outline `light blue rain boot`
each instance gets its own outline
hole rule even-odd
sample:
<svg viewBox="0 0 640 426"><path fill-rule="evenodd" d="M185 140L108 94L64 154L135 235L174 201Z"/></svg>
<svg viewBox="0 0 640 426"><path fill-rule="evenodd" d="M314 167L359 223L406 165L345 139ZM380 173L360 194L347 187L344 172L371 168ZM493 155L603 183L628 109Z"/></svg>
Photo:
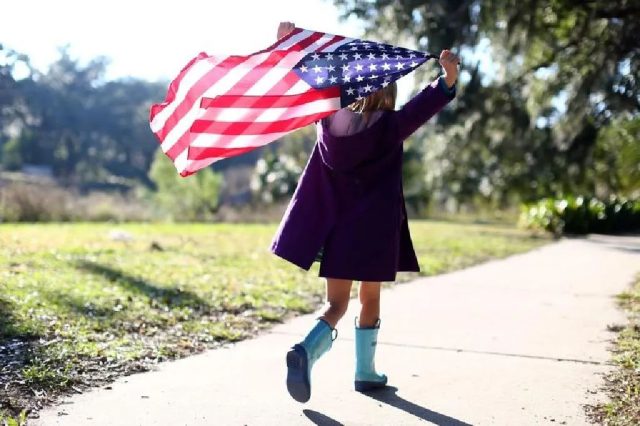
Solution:
<svg viewBox="0 0 640 426"><path fill-rule="evenodd" d="M334 331L326 321L319 319L314 327L308 334L302 342L295 344L287 354L286 361L288 369L287 378L287 388L291 396L297 401L302 402L306 402L310 399L311 391L310 375L314 363L326 352L331 348L334 339L333 334Z"/></svg>
<svg viewBox="0 0 640 426"><path fill-rule="evenodd" d="M377 321L375 326L371 327L361 328L357 327L357 317L356 319L355 337L356 355L355 390L359 392L364 392L375 389L385 387L387 382L387 377L383 374L378 374L375 370L375 354L377 342L377 337L381 320Z"/></svg>

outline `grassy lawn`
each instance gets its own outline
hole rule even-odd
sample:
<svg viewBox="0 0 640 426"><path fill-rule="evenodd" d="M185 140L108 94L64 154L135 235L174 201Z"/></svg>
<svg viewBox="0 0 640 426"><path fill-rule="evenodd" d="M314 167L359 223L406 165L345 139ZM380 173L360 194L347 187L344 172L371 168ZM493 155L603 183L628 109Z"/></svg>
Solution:
<svg viewBox="0 0 640 426"><path fill-rule="evenodd" d="M21 411L34 412L60 395L106 384L118 376L146 370L158 362L178 358L226 343L243 339L289 316L313 311L323 303L323 281L317 277L317 263L310 272L302 271L271 254L268 249L275 225L192 224L180 225L43 224L39 225L0 225L0 388L0 425L4 416L17 416ZM531 238L526 234L508 227L430 222L412 222L411 228L423 275L432 275L538 247L549 240ZM398 281L412 278L405 273Z"/></svg>
<svg viewBox="0 0 640 426"><path fill-rule="evenodd" d="M590 407L589 412L593 421L600 424L621 426L626 425L631 426L640 424L640 276L634 286L628 291L619 296L620 305L628 315L629 323L625 326L620 328L614 351L614 362L617 368L605 378L606 382L606 390L611 402L594 407Z"/></svg>

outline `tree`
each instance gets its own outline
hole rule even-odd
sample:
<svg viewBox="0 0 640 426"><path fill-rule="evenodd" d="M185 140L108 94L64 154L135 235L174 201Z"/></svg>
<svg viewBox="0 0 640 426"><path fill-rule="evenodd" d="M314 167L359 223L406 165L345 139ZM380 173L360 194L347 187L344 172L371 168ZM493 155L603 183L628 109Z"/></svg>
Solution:
<svg viewBox="0 0 640 426"><path fill-rule="evenodd" d="M346 16L354 15L364 20L369 35L414 45L423 50L436 52L454 45L463 56L464 71L461 76L459 98L449 110L438 118L439 127L427 135L440 143L425 170L439 169L439 174L431 173L430 190L466 203L478 197L501 205L566 191L594 193L600 176L588 172L595 167L597 143L602 140L598 135L612 120L637 117L640 111L640 94L638 82L640 59L637 38L640 28L640 2L636 0L612 2L565 0L436 0L432 1L400 0L335 0Z"/></svg>
<svg viewBox="0 0 640 426"><path fill-rule="evenodd" d="M154 159L149 172L149 177L156 187L154 197L158 204L168 212L169 216L178 221L189 221L209 219L217 209L219 193L222 183L222 176L216 173L210 168L202 169L197 173L186 178L180 177L172 163L161 150L157 149Z"/></svg>

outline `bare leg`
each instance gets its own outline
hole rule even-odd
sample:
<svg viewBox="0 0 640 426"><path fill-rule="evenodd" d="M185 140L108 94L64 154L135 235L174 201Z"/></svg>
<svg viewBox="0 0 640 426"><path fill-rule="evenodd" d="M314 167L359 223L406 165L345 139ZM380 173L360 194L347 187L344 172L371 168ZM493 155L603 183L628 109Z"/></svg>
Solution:
<svg viewBox="0 0 640 426"><path fill-rule="evenodd" d="M380 315L380 298L381 282L361 282L359 289L359 298L361 303L361 307L358 327L373 327L375 326Z"/></svg>
<svg viewBox="0 0 640 426"><path fill-rule="evenodd" d="M350 297L350 293L352 281L350 280L327 278L327 283L326 287L327 291L327 306L323 314L320 318L327 322L332 328L335 328L337 323L344 315L347 309Z"/></svg>

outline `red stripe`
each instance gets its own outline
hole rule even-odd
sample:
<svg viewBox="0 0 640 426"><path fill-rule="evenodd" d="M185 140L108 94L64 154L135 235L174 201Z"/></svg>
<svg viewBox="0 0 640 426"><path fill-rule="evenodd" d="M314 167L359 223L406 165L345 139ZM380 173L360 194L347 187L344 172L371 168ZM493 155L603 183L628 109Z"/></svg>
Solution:
<svg viewBox="0 0 640 426"><path fill-rule="evenodd" d="M150 122L153 121L154 117L168 105L175 100L178 88L184 77L187 73L189 68L197 61L203 58L207 57L206 53L202 52L188 62L186 66L182 69L178 75L170 84L164 102L157 104L152 105L150 112Z"/></svg>
<svg viewBox="0 0 640 426"><path fill-rule="evenodd" d="M295 28L294 30L265 49L264 49L253 54L258 54L263 53L274 50L278 45L282 44L294 36L300 33L305 30L299 28Z"/></svg>
<svg viewBox="0 0 640 426"><path fill-rule="evenodd" d="M193 103L193 99L197 99L210 87L223 77L234 67L247 60L247 57L231 56L221 62L204 75L190 88L182 101L170 116L169 116L162 129L155 133L163 141L175 126L191 108Z"/></svg>
<svg viewBox="0 0 640 426"><path fill-rule="evenodd" d="M233 133L242 134L253 134L250 132L257 127L268 133L278 133L278 129L284 128L288 131L312 122L328 114L332 111L303 117L299 117L274 123L218 123L217 126L221 131L223 126L226 128L225 132L229 132L229 128ZM257 97L258 99L248 101L239 95L235 100L232 96L224 95L225 102L228 107L246 105L245 107L252 107L259 103L266 108L277 105L279 97L273 95L280 93L284 93L300 80L294 73L288 73L283 80L276 83L274 87L267 92L268 97L264 99ZM175 158L186 149L189 148L188 158L192 160L199 160L218 156L213 149L220 149L220 147L199 148L200 152L195 155L191 153L194 148L188 146L194 136L187 130L169 150L166 154L175 161ZM325 34L316 32L295 44L283 52L295 50L302 50L314 43ZM261 64L250 72L253 83L259 80L259 76L269 70L267 66L262 67ZM224 61L225 62L233 58L240 59L236 65L229 66L222 63L217 65L212 72L222 66L224 69L223 76L235 66L249 57L231 57ZM233 89L237 91L244 89L245 93L253 84L248 85L244 77ZM324 99L329 95L333 97L339 96L339 89L335 88L330 88L333 89L332 93L324 93L326 95L315 99ZM190 106L180 115L179 119L175 119L177 110L170 118L175 120L171 128L190 110ZM281 60L284 55L269 55L268 60L277 61ZM192 100L201 96L203 91L196 95L192 93L193 88L189 90L189 95ZM207 79L207 86L204 90L214 84L221 76L216 79ZM238 155L245 151L241 151L244 147L240 148L234 148L231 155ZM202 78L197 84L198 86L205 79ZM163 140L167 133L166 131L160 140ZM291 37L300 32L290 34ZM248 151L256 147L248 147ZM324 45L327 45L333 41L330 41ZM281 44L284 40L279 41ZM177 109L181 109L182 105ZM267 134L264 138L268 138ZM164 129L167 127L167 122Z"/></svg>
<svg viewBox="0 0 640 426"><path fill-rule="evenodd" d="M238 92L238 95L245 93L258 81L285 57L287 56L287 52L278 50L270 53L264 61L257 65L237 82L234 86L229 89L226 93L231 93ZM187 136L190 130L187 130L166 153L170 158L174 158L187 148L190 140ZM201 96L202 92L198 95ZM231 108L233 105L229 105Z"/></svg>
<svg viewBox="0 0 640 426"><path fill-rule="evenodd" d="M189 147L188 158L191 160L196 160L214 157L222 158L226 158L248 152L263 146L262 144L258 146L251 146L234 148L212 147Z"/></svg>
<svg viewBox="0 0 640 426"><path fill-rule="evenodd" d="M300 81L300 77L294 72L290 71L277 83L268 91L265 94L265 96L271 96L280 94L284 97L290 88Z"/></svg>
<svg viewBox="0 0 640 426"><path fill-rule="evenodd" d="M273 96L275 95L255 96L235 96L223 95L213 98L202 98L201 108L228 108L232 107L243 108L268 108L273 107L277 108L297 106L318 100L340 96L340 89L335 86L323 89L312 89L302 94Z"/></svg>
<svg viewBox="0 0 640 426"><path fill-rule="evenodd" d="M307 37L295 44L287 50L303 50L307 48L307 47L311 45L324 36L324 35L325 34L316 32L311 35ZM312 50L317 52L317 49Z"/></svg>
<svg viewBox="0 0 640 426"><path fill-rule="evenodd" d="M344 39L346 37L340 36L334 36L331 40L320 47L317 51L322 51L327 48L331 45L340 41Z"/></svg>
<svg viewBox="0 0 640 426"><path fill-rule="evenodd" d="M186 101L191 96L200 97L204 90L198 94L192 92L194 88L199 87L205 83L210 86L216 82L236 65L240 64L251 56L269 51L273 47L284 42L304 30L299 29L295 29L269 48L249 56L232 56L215 66L216 68L222 68L225 72L213 80L209 80L211 72L202 77L189 91L185 98L168 119L162 129L156 133L159 139L163 140L184 115L189 111L191 105ZM150 121L163 109L170 103L174 101L180 84L190 68L199 60L207 58L206 53L202 52L188 63L181 71L178 77L171 82L166 99L162 104L156 104L151 107L150 116ZM300 45L300 42L289 49ZM317 32L315 38L312 42L317 39Z"/></svg>
<svg viewBox="0 0 640 426"><path fill-rule="evenodd" d="M239 135L259 135L263 134L284 132L301 126L315 121L333 111L323 111L323 112L311 114L270 122L224 122L208 120L195 120L191 128L191 132L202 134Z"/></svg>
<svg viewBox="0 0 640 426"><path fill-rule="evenodd" d="M267 73L287 55L287 51L275 51L270 53L264 61L252 69L244 76L232 87L226 93L232 93L237 92L241 95L249 90ZM171 159L177 157L182 151L188 147L190 140L187 134L193 130L193 124L190 130L187 130L171 148L167 152ZM234 127L236 132L240 132L240 125L236 123ZM236 105L228 105L228 107L232 107Z"/></svg>

